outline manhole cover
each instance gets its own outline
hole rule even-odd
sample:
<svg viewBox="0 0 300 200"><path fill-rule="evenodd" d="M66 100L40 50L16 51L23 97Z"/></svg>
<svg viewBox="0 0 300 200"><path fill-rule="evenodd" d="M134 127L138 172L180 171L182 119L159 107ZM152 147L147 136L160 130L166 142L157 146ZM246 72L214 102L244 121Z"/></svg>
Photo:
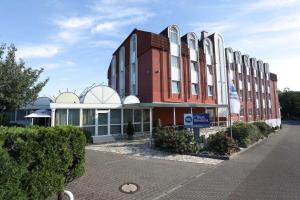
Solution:
<svg viewBox="0 0 300 200"><path fill-rule="evenodd" d="M126 183L122 184L119 188L120 191L127 194L132 194L138 191L139 190L139 186L135 183Z"/></svg>

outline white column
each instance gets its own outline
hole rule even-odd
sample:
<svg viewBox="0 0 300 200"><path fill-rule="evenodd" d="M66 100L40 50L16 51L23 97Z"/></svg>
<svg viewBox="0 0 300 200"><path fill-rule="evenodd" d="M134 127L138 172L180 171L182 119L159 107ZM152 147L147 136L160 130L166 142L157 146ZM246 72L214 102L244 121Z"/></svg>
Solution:
<svg viewBox="0 0 300 200"><path fill-rule="evenodd" d="M193 108L191 106L190 111L190 113L193 114Z"/></svg>
<svg viewBox="0 0 300 200"><path fill-rule="evenodd" d="M124 110L122 106L121 111L121 135L124 135Z"/></svg>
<svg viewBox="0 0 300 200"><path fill-rule="evenodd" d="M143 123L144 119L143 121L144 118L143 113L143 109L141 109L141 133L144 134L144 129L143 124L144 122Z"/></svg>
<svg viewBox="0 0 300 200"><path fill-rule="evenodd" d="M55 126L55 109L51 109L52 114L50 115L52 115L51 120L51 125L52 127Z"/></svg>
<svg viewBox="0 0 300 200"><path fill-rule="evenodd" d="M150 117L149 115L150 121L150 147L152 147L153 143L153 139L152 126L153 126L152 119L152 108L150 108L149 113Z"/></svg>
<svg viewBox="0 0 300 200"><path fill-rule="evenodd" d="M173 126L176 126L176 110L174 106L173 109Z"/></svg>
<svg viewBox="0 0 300 200"><path fill-rule="evenodd" d="M110 112L111 110L109 108L108 117L108 125L107 123L108 129L108 135L111 135L110 128Z"/></svg>
<svg viewBox="0 0 300 200"><path fill-rule="evenodd" d="M69 123L69 109L67 109L67 126Z"/></svg>
<svg viewBox="0 0 300 200"><path fill-rule="evenodd" d="M83 125L83 110L81 107L80 111L79 122L79 126L82 127Z"/></svg>
<svg viewBox="0 0 300 200"><path fill-rule="evenodd" d="M98 136L98 116L97 109L95 109L95 136Z"/></svg>

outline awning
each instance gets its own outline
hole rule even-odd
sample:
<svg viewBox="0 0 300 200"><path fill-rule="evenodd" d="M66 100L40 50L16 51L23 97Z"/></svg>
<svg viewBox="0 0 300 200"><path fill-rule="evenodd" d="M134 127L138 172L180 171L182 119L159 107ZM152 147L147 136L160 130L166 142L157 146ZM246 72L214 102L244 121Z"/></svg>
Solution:
<svg viewBox="0 0 300 200"><path fill-rule="evenodd" d="M51 118L51 111L45 110L36 110L36 111L24 117L27 118Z"/></svg>

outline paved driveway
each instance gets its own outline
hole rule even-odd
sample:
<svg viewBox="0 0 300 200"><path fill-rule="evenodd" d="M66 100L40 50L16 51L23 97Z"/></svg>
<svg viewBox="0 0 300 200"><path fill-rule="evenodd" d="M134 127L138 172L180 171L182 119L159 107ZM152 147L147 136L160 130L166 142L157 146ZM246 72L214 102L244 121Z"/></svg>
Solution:
<svg viewBox="0 0 300 200"><path fill-rule="evenodd" d="M124 200L135 199L145 200L150 199L158 200L169 199L175 200L226 199L282 199L287 200L300 199L300 126L296 124L284 125L284 129L277 134L273 135L247 151L240 154L230 161L225 161L216 165L200 164L166 160L152 158L134 157L130 156L91 150L87 150L87 170L85 175L67 187L75 194L75 199L100 199L111 200L120 199ZM134 182L140 185L140 190L134 194L125 194L120 192L118 188L121 184L127 182Z"/></svg>
<svg viewBox="0 0 300 200"><path fill-rule="evenodd" d="M171 161L151 158L135 157L91 150L87 150L87 167L85 175L72 183L67 187L74 193L76 199L114 200L117 199L123 200L130 199L142 199L144 200L156 198L165 192L177 189L179 184L185 184L207 172L215 167L215 165L199 164L175 161ZM136 183L140 186L140 190L134 194L124 194L119 191L119 186L126 182L132 182Z"/></svg>

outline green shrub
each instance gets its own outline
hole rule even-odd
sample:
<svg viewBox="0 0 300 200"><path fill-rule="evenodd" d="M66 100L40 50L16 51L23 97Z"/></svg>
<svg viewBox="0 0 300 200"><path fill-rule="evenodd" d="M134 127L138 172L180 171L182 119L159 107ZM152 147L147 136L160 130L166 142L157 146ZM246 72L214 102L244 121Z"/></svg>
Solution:
<svg viewBox="0 0 300 200"><path fill-rule="evenodd" d="M11 158L6 151L2 150L2 148L0 148L0 199L3 200L12 200L10 199L26 200L27 196L24 190L24 185L21 184L24 179L28 174L28 172L25 167L19 165L13 160Z"/></svg>
<svg viewBox="0 0 300 200"><path fill-rule="evenodd" d="M253 122L253 126L254 125L258 128L261 133L262 134L266 137L271 133L274 131L272 129L267 123L263 122Z"/></svg>
<svg viewBox="0 0 300 200"><path fill-rule="evenodd" d="M246 147L251 144L260 139L263 138L263 134L261 134L257 127L254 125L250 123L249 123L237 122L239 123L234 123L232 126L232 133L233 139L237 141L238 146L242 147ZM229 127L228 130L229 132Z"/></svg>
<svg viewBox="0 0 300 200"><path fill-rule="evenodd" d="M154 135L154 137L155 147L159 148L163 150L175 153L184 154L197 153L200 149L200 148L199 144L194 141L193 135L189 132L185 130L183 130L177 131L171 128L169 129L157 129Z"/></svg>
<svg viewBox="0 0 300 200"><path fill-rule="evenodd" d="M92 135L90 131L82 129L82 130L84 134L86 139L86 143L89 144L91 144L93 141Z"/></svg>
<svg viewBox="0 0 300 200"><path fill-rule="evenodd" d="M226 135L225 132L220 131L215 134L210 135L207 141L206 148L207 150L219 155L230 155L234 153L239 151L239 147L238 146L233 139Z"/></svg>
<svg viewBox="0 0 300 200"><path fill-rule="evenodd" d="M14 127L8 128L0 128L0 136L2 133L3 139L2 150L7 154L11 161L11 163L16 163L18 167L24 168L24 173L19 169L12 165L11 165L14 169L7 173L7 177L12 176L14 171L21 182L20 187L16 187L16 191L20 190L22 194L26 195L26 199L45 199L63 191L65 185L75 178L80 176L84 173L85 151L85 145L86 143L84 134L79 128L67 126L65 127L54 127L49 128L41 127L19 128ZM9 178L2 178L0 184L1 185L9 184ZM19 196L14 192L11 193L17 195L13 199L19 199L23 195ZM1 161L0 168L6 167Z"/></svg>

